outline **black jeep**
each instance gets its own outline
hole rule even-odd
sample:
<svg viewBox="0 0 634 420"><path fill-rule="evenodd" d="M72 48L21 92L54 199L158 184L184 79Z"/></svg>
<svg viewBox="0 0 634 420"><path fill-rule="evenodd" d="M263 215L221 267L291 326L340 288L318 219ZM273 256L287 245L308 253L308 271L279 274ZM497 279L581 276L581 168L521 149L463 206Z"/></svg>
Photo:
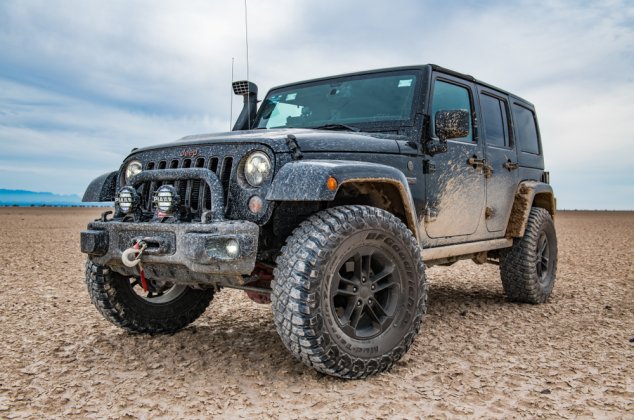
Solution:
<svg viewBox="0 0 634 420"><path fill-rule="evenodd" d="M86 190L84 201L115 201L115 213L106 212L81 233L81 250L88 255L86 280L92 301L105 318L130 332L153 333L178 331L201 315L221 287L244 289L253 301L272 304L274 324L286 347L304 363L324 373L347 378L359 378L387 370L408 350L421 326L427 298L426 265L447 265L462 259L499 265L504 291L512 301L543 303L553 290L557 264L557 244L553 218L557 206L544 164L534 107L526 100L465 75L430 64L356 73L289 84L272 89L258 107L257 86L247 81L233 83L234 93L244 96L244 106L232 132L184 137L176 142L132 150L118 170L95 179Z"/></svg>

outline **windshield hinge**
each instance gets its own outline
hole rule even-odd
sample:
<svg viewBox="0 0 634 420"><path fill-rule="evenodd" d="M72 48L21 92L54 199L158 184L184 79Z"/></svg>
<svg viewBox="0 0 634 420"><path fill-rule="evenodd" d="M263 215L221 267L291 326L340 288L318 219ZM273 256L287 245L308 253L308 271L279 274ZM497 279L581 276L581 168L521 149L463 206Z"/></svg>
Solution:
<svg viewBox="0 0 634 420"><path fill-rule="evenodd" d="M292 156L294 160L300 160L303 158L303 154L300 149L295 136L296 135L290 134L288 135L287 136L286 141Z"/></svg>

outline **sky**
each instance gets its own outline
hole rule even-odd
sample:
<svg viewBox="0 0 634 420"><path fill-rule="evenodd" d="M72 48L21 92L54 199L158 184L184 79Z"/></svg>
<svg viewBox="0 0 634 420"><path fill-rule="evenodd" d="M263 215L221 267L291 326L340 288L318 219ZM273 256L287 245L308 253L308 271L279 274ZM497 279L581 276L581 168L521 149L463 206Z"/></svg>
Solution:
<svg viewBox="0 0 634 420"><path fill-rule="evenodd" d="M433 63L469 74L528 99L536 106L546 161L560 209L634 209L634 7L633 1L441 1L409 0L374 1L310 0L252 0L248 1L249 79L259 84L261 96L272 86L307 79L374 68ZM175 140L189 134L227 131L230 125L231 73L233 58L235 80L247 78L244 1L190 0L186 1L8 0L0 1L0 188L19 189L81 195L92 178L116 169L132 148ZM236 97L232 106L235 119L241 106L241 98Z"/></svg>

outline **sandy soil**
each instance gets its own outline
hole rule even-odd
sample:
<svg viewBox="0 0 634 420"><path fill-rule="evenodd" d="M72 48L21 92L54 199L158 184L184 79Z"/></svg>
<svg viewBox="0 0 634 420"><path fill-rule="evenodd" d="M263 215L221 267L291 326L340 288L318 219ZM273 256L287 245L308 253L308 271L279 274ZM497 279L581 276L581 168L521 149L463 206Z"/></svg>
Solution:
<svg viewBox="0 0 634 420"><path fill-rule="evenodd" d="M461 415L492 417L520 416L632 418L634 411L634 344L628 342L634 335L634 213L560 213L556 221L560 245L559 276L551 302L538 306L511 304L504 300L496 266L477 266L470 262L429 270L430 306L423 328L412 349L389 373L361 381L346 381L323 376L296 362L284 348L273 328L269 306L253 304L241 291L222 290L210 309L193 325L178 334L152 337L128 335L105 321L91 305L83 281L84 258L78 250L78 233L100 210L91 209L0 209L0 417L53 416L92 418L119 417L204 417L215 416L274 417L455 417Z"/></svg>

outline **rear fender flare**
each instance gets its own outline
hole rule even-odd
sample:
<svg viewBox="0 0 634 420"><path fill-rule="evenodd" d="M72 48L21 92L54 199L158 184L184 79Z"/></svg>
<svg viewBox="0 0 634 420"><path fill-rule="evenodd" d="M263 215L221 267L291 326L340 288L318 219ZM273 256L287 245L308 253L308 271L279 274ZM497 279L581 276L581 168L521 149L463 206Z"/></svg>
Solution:
<svg viewBox="0 0 634 420"><path fill-rule="evenodd" d="M532 207L538 207L546 209L554 219L556 211L556 200L551 185L542 182L532 181L522 181L518 186L514 199L513 205L506 232L506 238L522 237L525 231L530 211Z"/></svg>

